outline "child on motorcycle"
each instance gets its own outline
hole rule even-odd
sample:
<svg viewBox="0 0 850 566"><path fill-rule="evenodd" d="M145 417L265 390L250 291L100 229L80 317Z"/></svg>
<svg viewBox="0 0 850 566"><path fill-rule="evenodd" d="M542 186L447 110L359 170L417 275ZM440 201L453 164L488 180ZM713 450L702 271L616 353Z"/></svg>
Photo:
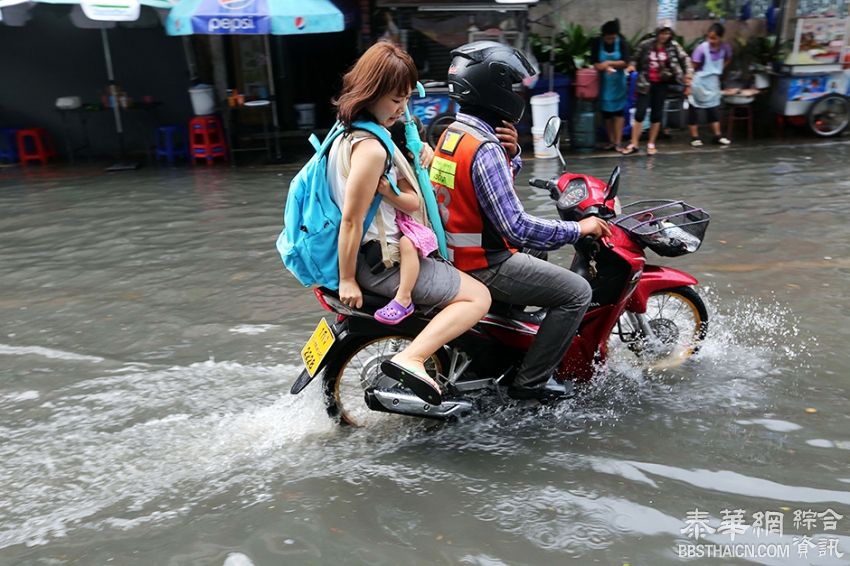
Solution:
<svg viewBox="0 0 850 566"><path fill-rule="evenodd" d="M414 188L403 176L398 176L397 185L402 194L396 196L385 176L381 178L378 184L378 191L396 210L396 223L403 236L399 237L398 252L398 260L400 271L400 281L398 290L394 298L386 305L375 312L374 317L380 322L390 325L398 324L413 313L415 309L411 295L419 274L419 257L427 257L437 249L437 240L432 230L416 221L410 215L421 209L421 200ZM390 129L393 141L398 148L402 150L411 166L413 157L407 148L403 121L399 120ZM414 117L421 131L421 123Z"/></svg>

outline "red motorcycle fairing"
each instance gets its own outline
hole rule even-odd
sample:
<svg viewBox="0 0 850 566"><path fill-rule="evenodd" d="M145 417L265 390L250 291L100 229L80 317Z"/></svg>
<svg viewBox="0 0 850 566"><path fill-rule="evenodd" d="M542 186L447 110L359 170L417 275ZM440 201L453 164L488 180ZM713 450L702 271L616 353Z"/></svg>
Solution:
<svg viewBox="0 0 850 566"><path fill-rule="evenodd" d="M579 329L559 367L559 374L564 377L578 381L586 381L592 378L596 369L595 365L587 362L597 359L603 359L607 354L607 343L599 340L599 336L608 336L619 318L619 310L618 305L607 305L587 310Z"/></svg>
<svg viewBox="0 0 850 566"><path fill-rule="evenodd" d="M692 286L698 284L698 280L689 274L673 268L650 265L646 265L639 281L626 306L627 310L641 314L646 312L648 297L655 292L685 286Z"/></svg>

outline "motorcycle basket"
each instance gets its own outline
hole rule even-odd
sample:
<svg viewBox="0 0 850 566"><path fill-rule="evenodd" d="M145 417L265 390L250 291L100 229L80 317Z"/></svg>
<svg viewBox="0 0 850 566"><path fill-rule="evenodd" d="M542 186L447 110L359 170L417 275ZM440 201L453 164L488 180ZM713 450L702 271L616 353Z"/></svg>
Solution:
<svg viewBox="0 0 850 566"><path fill-rule="evenodd" d="M623 207L621 215L612 222L628 232L644 246L649 248L659 255L667 257L674 257L697 251L701 244L711 217L705 210L691 206L682 201L668 200L645 200L633 203Z"/></svg>

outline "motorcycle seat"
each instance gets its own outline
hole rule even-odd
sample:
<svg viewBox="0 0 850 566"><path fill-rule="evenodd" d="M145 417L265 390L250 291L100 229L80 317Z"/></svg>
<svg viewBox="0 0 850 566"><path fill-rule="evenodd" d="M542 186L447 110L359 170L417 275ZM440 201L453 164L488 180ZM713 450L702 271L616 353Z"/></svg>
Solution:
<svg viewBox="0 0 850 566"><path fill-rule="evenodd" d="M366 290L361 288L361 290L363 297L363 304L360 310L372 314L378 309L386 305L390 300L390 298L372 293ZM319 287L320 291L325 295L339 300L339 296L338 292L324 287Z"/></svg>
<svg viewBox="0 0 850 566"><path fill-rule="evenodd" d="M525 307L518 305L514 305L497 301L493 301L488 314L499 316L523 322L535 324L540 324L545 317L548 311L547 309L541 309L533 311L525 311ZM368 314L373 315L376 310L386 305L390 299L382 295L375 294L361 288L363 296L363 305L358 311ZM322 294L339 300L339 293L324 287L320 287ZM429 311L430 307L426 306L416 307L416 312L423 315Z"/></svg>

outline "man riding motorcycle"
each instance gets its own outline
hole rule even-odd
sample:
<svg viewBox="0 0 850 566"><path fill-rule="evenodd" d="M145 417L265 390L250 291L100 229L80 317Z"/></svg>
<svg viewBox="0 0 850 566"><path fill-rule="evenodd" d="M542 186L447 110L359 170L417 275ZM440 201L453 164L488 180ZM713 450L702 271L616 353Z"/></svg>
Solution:
<svg viewBox="0 0 850 566"><path fill-rule="evenodd" d="M449 96L461 105L455 122L447 128L440 139L431 168L431 179L437 192L447 236L450 258L454 265L486 284L494 300L514 305L546 307L548 312L508 391L508 395L516 399L560 400L572 396L572 387L569 381L562 383L555 379L556 368L566 352L591 301L591 287L585 279L573 272L517 250L522 247L540 250L552 250L575 242L582 236L611 236L606 221L591 216L578 222L541 219L526 213L514 190L513 181L522 164L518 145L504 142L516 136L514 126L522 117L526 101L513 87L536 72L525 56L514 48L494 42L478 41L455 49L448 74Z"/></svg>

